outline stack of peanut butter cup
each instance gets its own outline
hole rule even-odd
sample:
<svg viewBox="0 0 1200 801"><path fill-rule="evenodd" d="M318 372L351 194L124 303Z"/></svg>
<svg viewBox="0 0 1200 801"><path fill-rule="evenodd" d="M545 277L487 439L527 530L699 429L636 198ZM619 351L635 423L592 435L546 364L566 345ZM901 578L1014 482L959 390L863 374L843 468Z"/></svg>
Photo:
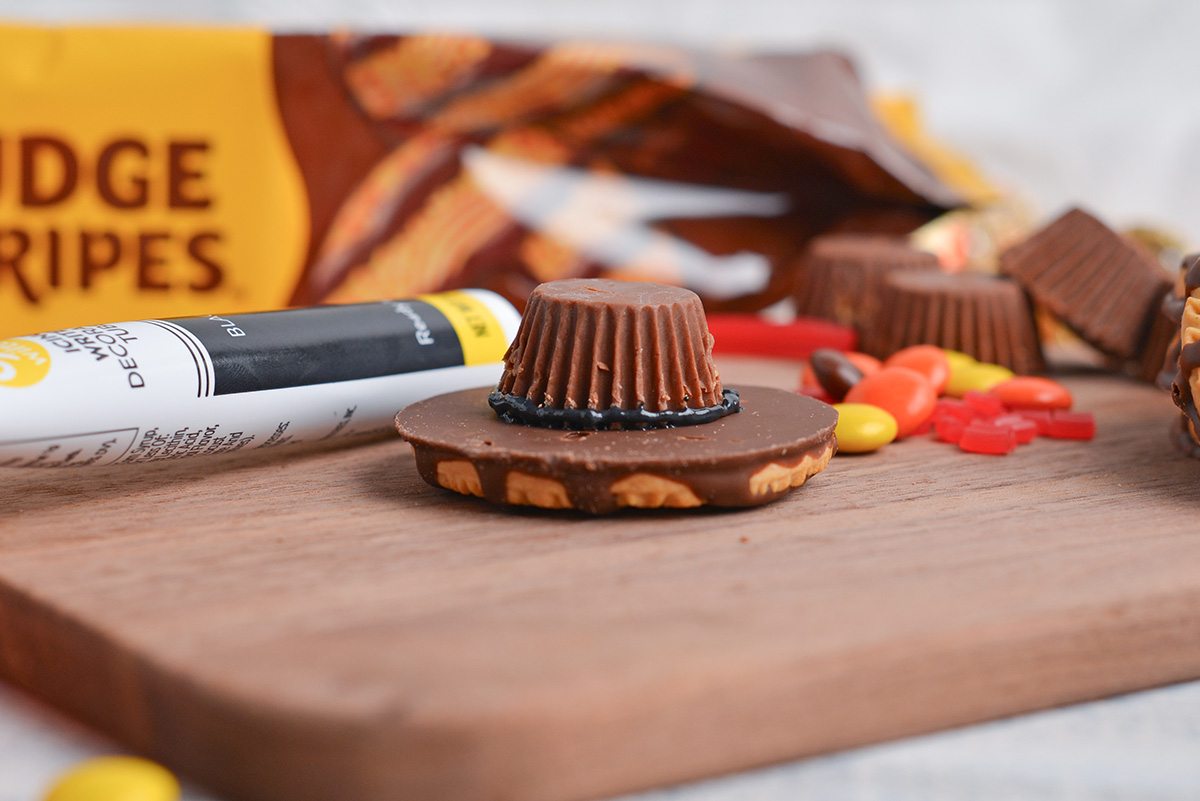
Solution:
<svg viewBox="0 0 1200 801"><path fill-rule="evenodd" d="M1002 364L1018 372L1038 372L1044 365L1029 300L1019 286L1004 278L982 274L953 274L942 271L934 254L914 249L904 238L843 234L817 238L798 265L794 297L798 313L829 319L855 327L860 333L860 350L881 358L913 344L932 344L966 353L980 360Z"/></svg>
<svg viewBox="0 0 1200 801"><path fill-rule="evenodd" d="M862 234L831 234L814 239L797 263L793 296L799 314L827 319L862 330L871 324L887 301L886 285L890 276L901 273L938 271L938 260L933 254L915 249L903 238Z"/></svg>
<svg viewBox="0 0 1200 801"><path fill-rule="evenodd" d="M912 344L931 344L964 352L982 361L1001 364L1019 373L1041 372L1045 367L1034 309L1048 312L1109 358L1109 364L1160 385L1168 352L1179 337L1181 292L1170 293L1172 280L1151 253L1081 209L1073 208L998 256L999 273L946 273L920 260L934 257L918 253L902 240L891 240L885 249L877 239L865 238L856 251L845 236L825 245L819 240L801 265L796 297L797 311L854 325L860 331L860 350L881 358ZM824 255L827 251L874 255L872 268L848 267L849 260L841 260L841 284L821 273L835 262ZM818 291L827 295L821 300L807 295Z"/></svg>
<svg viewBox="0 0 1200 801"><path fill-rule="evenodd" d="M520 328L505 357L503 374L496 388L451 393L411 405L397 416L398 432L413 445L419 472L432 485L506 504L607 514L625 508L684 508L704 506L755 506L780 498L825 468L834 451L837 414L830 406L789 391L759 387L724 388L711 358L712 340L699 296L679 287L595 279L573 279L542 284L531 294Z"/></svg>

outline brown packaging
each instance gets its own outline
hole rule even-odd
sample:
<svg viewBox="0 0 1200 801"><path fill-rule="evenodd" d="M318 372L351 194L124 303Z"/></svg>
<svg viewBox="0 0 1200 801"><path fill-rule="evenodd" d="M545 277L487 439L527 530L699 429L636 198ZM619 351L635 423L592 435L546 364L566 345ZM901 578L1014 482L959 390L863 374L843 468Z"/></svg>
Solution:
<svg viewBox="0 0 1200 801"><path fill-rule="evenodd" d="M790 265L811 237L827 231L906 232L961 200L890 138L871 114L851 62L840 54L732 55L649 46L503 43L470 36L276 36L253 30L36 28L0 26L0 100L7 117L1 143L0 211L0 336L101 321L395 297L467 286L493 288L520 304L541 281L573 277L630 278L688 286L711 308L757 309L786 296Z"/></svg>

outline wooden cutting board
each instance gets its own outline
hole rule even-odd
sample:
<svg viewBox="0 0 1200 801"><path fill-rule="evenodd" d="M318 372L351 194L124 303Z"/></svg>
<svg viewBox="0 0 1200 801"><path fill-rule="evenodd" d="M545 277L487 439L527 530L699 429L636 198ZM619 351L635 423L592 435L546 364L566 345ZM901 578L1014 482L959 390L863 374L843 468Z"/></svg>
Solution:
<svg viewBox="0 0 1200 801"><path fill-rule="evenodd" d="M633 513L595 520L565 513L505 510L431 488L418 479L408 446L392 440L357 448L76 471L0 470L0 674L232 799L463 799L562 800L603 796L1200 676L1200 463L1178 455L1167 442L1174 410L1165 394L1131 381L1081 371L1066 379L1100 427L1093 443L1039 440L1006 457L973 456L925 439L903 442L871 456L837 456L827 471L779 503L746 512ZM795 385L795 364L741 361L722 364L727 384Z"/></svg>

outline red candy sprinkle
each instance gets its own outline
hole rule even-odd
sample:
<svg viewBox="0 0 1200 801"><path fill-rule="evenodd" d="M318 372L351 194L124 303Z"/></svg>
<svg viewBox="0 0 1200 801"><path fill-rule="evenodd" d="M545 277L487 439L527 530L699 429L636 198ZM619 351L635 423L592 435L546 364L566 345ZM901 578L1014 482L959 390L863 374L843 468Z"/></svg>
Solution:
<svg viewBox="0 0 1200 801"><path fill-rule="evenodd" d="M1046 435L1052 438L1090 440L1095 436L1095 422L1092 413L1059 412L1052 413L1049 426Z"/></svg>
<svg viewBox="0 0 1200 801"><path fill-rule="evenodd" d="M1006 427L1013 431L1018 444L1027 444L1035 439L1038 434L1038 427L1036 423L1017 414L1006 414L995 418L992 422L996 425Z"/></svg>
<svg viewBox="0 0 1200 801"><path fill-rule="evenodd" d="M937 438L948 443L956 444L960 441L967 425L963 420L950 416L944 416L937 419L934 424L934 428Z"/></svg>
<svg viewBox="0 0 1200 801"><path fill-rule="evenodd" d="M964 423L970 422L975 416L974 411L962 401L954 398L939 398L935 405L933 416L936 420L945 417L950 417L959 420Z"/></svg>
<svg viewBox="0 0 1200 801"><path fill-rule="evenodd" d="M963 402L980 416L993 417L1000 415L1007 411L1005 405L999 398L992 394L969 389L963 396Z"/></svg>
<svg viewBox="0 0 1200 801"><path fill-rule="evenodd" d="M970 423L963 432L958 444L961 449L968 452L991 455L1004 455L1012 451L1017 446L1017 440L1013 430L1005 426L999 426L989 421L977 420Z"/></svg>
<svg viewBox="0 0 1200 801"><path fill-rule="evenodd" d="M1051 421L1051 412L1046 410L1018 410L1013 413L1037 425L1037 435L1046 435L1049 429Z"/></svg>

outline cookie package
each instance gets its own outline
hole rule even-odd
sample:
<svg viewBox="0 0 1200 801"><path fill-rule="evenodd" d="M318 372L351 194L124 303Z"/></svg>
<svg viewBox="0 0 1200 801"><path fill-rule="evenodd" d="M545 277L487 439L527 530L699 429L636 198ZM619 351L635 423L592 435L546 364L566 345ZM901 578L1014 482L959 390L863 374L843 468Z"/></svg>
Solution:
<svg viewBox="0 0 1200 801"><path fill-rule="evenodd" d="M0 104L6 110L0 164L0 337L84 324L394 298L468 287L494 290L519 306L539 282L572 277L612 277L688 286L710 309L757 310L788 296L794 261L810 238L829 231L907 232L963 200L893 138L872 111L850 59L836 53L752 55L615 43L551 42L533 44L454 35L277 35L254 29L185 27L46 27L0 24Z"/></svg>

